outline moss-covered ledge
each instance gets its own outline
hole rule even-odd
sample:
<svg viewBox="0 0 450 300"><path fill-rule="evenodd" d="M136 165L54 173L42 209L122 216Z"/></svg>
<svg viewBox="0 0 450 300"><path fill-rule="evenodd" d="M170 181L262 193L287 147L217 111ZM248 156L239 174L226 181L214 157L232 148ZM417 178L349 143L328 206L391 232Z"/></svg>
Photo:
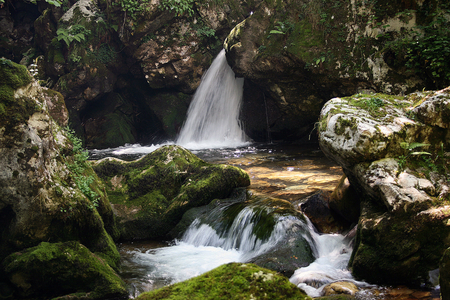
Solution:
<svg viewBox="0 0 450 300"><path fill-rule="evenodd" d="M234 188L247 186L251 183L248 174L236 167L224 165L215 165L207 163L182 147L174 145L168 145L160 148L136 161L128 162L111 158L107 158L92 163L95 171L105 184L109 198L113 206L117 218L122 240L143 239L155 239L164 238L169 231L180 221L184 212L191 208L208 204L214 199L228 198Z"/></svg>

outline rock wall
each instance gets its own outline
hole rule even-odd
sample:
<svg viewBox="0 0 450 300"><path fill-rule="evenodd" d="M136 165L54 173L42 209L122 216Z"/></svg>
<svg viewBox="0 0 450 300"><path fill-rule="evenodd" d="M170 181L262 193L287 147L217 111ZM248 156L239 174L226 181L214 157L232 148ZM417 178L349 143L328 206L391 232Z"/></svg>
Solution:
<svg viewBox="0 0 450 300"><path fill-rule="evenodd" d="M65 1L60 8L41 1L38 6L19 1L17 8L7 2L0 10L5 17L2 21L8 29L1 33L5 40L12 39L5 46L17 52L30 50L24 57L6 52L2 55L28 65L38 56L39 79L42 83L60 92L64 96L70 115L71 125L84 140L89 148L103 148L138 142L153 142L176 137L185 117L190 100L203 75L215 56L222 48L222 43L231 28L247 16L254 4L238 0L227 1L224 5L208 1L192 2L191 12L178 12L162 8L161 1L149 0L122 5L121 1L82 0L78 1ZM32 13L17 12L23 6L33 9ZM32 29L36 34L18 35L26 29ZM19 18L26 18L26 24L18 24ZM16 48L21 39L26 41Z"/></svg>
<svg viewBox="0 0 450 300"><path fill-rule="evenodd" d="M410 1L394 4L379 0L370 2L360 1L334 1L330 2L308 1L263 1L248 18L233 29L225 42L228 61L237 75L246 78L247 82L246 86L257 92L247 93L244 101L243 114L244 126L251 136L260 138L287 139L296 139L309 134L318 118L321 108L325 102L334 97L350 95L367 90L392 94L404 94L425 87L432 88L448 86L449 80L441 81L442 73L430 80L424 70L416 73L413 67L406 68L407 61L417 59L412 54L406 55L399 50L406 51L408 46L405 40L412 42L415 38L419 39L419 26L427 27L432 15L449 14L446 3L439 1L432 7L421 1ZM440 55L429 55L434 59L438 60ZM254 116L263 121L259 123L254 120ZM432 46L423 42L424 48Z"/></svg>

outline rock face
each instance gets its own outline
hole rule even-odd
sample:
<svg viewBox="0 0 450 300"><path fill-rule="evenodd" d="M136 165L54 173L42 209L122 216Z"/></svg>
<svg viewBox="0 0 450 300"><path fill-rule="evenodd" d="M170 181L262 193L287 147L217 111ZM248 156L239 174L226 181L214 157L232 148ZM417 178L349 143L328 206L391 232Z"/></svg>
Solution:
<svg viewBox="0 0 450 300"><path fill-rule="evenodd" d="M447 224L450 217L448 169L448 127L442 121L446 115L446 105L450 96L450 87L446 89L434 92L412 94L405 97L393 97L380 94L358 94L352 97L331 99L322 109L319 128L319 137L322 150L331 158L341 165L352 187L360 194L361 215L359 219L356 243L350 263L354 276L375 283L391 283L408 284L428 281L427 272L436 268L445 249L449 247L450 228Z"/></svg>
<svg viewBox="0 0 450 300"><path fill-rule="evenodd" d="M141 300L150 299L212 299L306 299L310 298L305 294L285 277L280 275L275 272L250 264L231 263L219 267L198 277L151 292L141 294L137 299Z"/></svg>
<svg viewBox="0 0 450 300"><path fill-rule="evenodd" d="M2 92L0 98L0 187L0 233L2 237L0 241L0 261L12 253L36 246L45 241L52 243L76 241L81 243L112 267L117 269L120 257L110 235L115 235L114 219L111 208L102 186L90 166L84 161L82 152L76 151L69 134L60 127L67 124L67 112L61 94L41 87L31 77L25 67L4 59L0 59L0 88ZM31 282L15 285L24 295L37 287L30 287ZM0 274L2 284L16 284L11 273L9 279ZM50 282L55 274L46 278Z"/></svg>
<svg viewBox="0 0 450 300"><path fill-rule="evenodd" d="M222 43L229 31L249 14L258 1L229 0L222 5L209 1L189 2L188 7L181 6L181 10L171 10L171 6L163 7L164 2L154 0L128 3L91 0L68 1L58 8L44 1L37 6L21 0L16 5L1 5L0 10L2 26L0 30L2 49L0 54L28 65L40 54L40 64L38 78L48 86L62 93L71 117L71 125L90 148L116 147L127 143L158 141L175 138L184 120L191 96L199 84L202 76L222 47Z"/></svg>
<svg viewBox="0 0 450 300"><path fill-rule="evenodd" d="M94 163L94 170L103 180L107 188L107 192L114 208L121 232L121 239L125 240L142 239L153 239L164 238L169 231L180 221L184 212L193 207L205 205L217 198L226 198L230 195L234 188L247 186L251 183L248 174L236 167L230 166L209 164L203 161L184 148L172 145L162 147L138 160L131 162L122 161L117 159L107 158Z"/></svg>
<svg viewBox="0 0 450 300"><path fill-rule="evenodd" d="M429 22L426 5L419 1L415 1L393 5L382 1L375 1L370 4L362 2L333 2L325 3L291 0L289 1L263 1L248 18L233 29L225 42L229 64L237 75L246 78L243 112L243 122L249 136L261 139L297 138L310 133L324 103L333 97L353 94L365 90L387 93L400 94L414 91L422 87L428 81L423 75L425 71L415 74L412 67L409 71L405 67L406 61L404 53L409 44L401 42L403 38L412 42L417 24ZM430 84L427 88L446 87L449 82L437 86ZM438 1L436 8L445 5L444 1ZM417 57L408 56L412 61ZM435 82L441 82L439 78L435 78Z"/></svg>

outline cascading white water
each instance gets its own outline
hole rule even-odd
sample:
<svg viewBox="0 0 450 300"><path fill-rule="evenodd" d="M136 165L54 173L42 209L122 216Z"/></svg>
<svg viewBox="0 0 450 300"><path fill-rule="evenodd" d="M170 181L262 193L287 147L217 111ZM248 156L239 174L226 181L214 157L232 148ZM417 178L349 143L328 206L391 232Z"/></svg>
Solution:
<svg viewBox="0 0 450 300"><path fill-rule="evenodd" d="M149 250L144 253L137 251L133 254L133 260L139 265L149 267L148 279L155 281L165 278L170 283L182 281L201 274L226 263L235 262L247 262L251 259L269 251L284 237L289 228L296 226L304 228L306 233L307 227L303 220L293 217L276 217L273 229L267 238L261 239L254 235L255 219L260 219L261 210L256 210L251 206L245 206L236 216L228 228L220 231L213 227L221 227L220 218L216 218L224 208L222 207L210 213L210 219L217 221L212 224L204 223L197 219L192 223L181 239L176 241L173 246Z"/></svg>
<svg viewBox="0 0 450 300"><path fill-rule="evenodd" d="M225 225L221 222L227 218L222 214L229 206L219 207L212 211L206 219L201 221L197 219L193 222L180 240L176 241L172 246L149 250L143 253L139 251L135 252L133 258L137 264L146 266L149 270L147 277L148 282L159 281L164 281L168 284L182 281L201 274L228 262L247 262L278 247L291 227L303 228L298 232L310 246L316 259L312 264L296 270L290 281L300 287L312 297L320 297L324 286L329 283L337 281L351 281L362 287L365 283L354 281L347 267L351 251L350 239L338 234L318 234L314 227L309 221L305 222L293 216L273 215L275 221L272 232L267 238L261 239L255 235L255 228L259 220L264 219L259 204L244 206L236 215L230 224ZM264 208L266 213L272 214L269 209Z"/></svg>
<svg viewBox="0 0 450 300"><path fill-rule="evenodd" d="M247 143L245 134L240 126L239 117L240 108L243 90L243 78L236 78L234 73L227 63L225 55L225 50L222 50L215 59L210 67L202 78L200 86L198 87L188 111L186 120L175 143L190 149L220 148L231 147L239 147Z"/></svg>
<svg viewBox="0 0 450 300"><path fill-rule="evenodd" d="M322 291L325 286L330 283L340 281L349 281L354 283L359 286L371 286L366 283L354 280L350 272L347 267L352 251L351 240L345 236L340 234L318 234L313 225L309 223L311 235L314 241L314 245L313 249L315 253L316 260L308 266L297 269L290 279L290 281L300 287L311 297L318 297L322 296Z"/></svg>

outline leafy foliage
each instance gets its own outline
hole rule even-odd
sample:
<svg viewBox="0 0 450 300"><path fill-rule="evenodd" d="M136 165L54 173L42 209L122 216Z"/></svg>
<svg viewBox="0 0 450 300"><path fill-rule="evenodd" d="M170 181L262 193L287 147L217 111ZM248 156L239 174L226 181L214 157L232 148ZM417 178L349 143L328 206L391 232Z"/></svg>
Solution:
<svg viewBox="0 0 450 300"><path fill-rule="evenodd" d="M89 155L87 150L84 149L82 143L81 139L78 138L73 130L67 126L65 129L67 137L72 142L73 146L73 160L71 163L66 157L66 165L72 173L72 176L77 186L86 197L91 201L91 205L89 205L90 210L98 207L99 195L89 186L95 181L93 175L85 175L88 166L87 161Z"/></svg>
<svg viewBox="0 0 450 300"><path fill-rule="evenodd" d="M405 37L397 41L390 43L389 46L397 54L404 57L406 61L404 66L431 80L435 86L439 88L446 86L450 83L450 21L448 17L450 13L450 9L438 8L427 17L432 20L424 25L418 26Z"/></svg>
<svg viewBox="0 0 450 300"><path fill-rule="evenodd" d="M295 25L292 23L288 21L284 21L284 22L279 21L278 24L279 25L275 25L275 29L270 31L270 34L280 34L284 35L292 31Z"/></svg>
<svg viewBox="0 0 450 300"><path fill-rule="evenodd" d="M146 8L145 4L149 3L151 1L149 0L118 0L114 2L113 1L113 5L120 6L121 8L131 19L136 20L138 14L144 11Z"/></svg>
<svg viewBox="0 0 450 300"><path fill-rule="evenodd" d="M426 151L423 151L423 148L427 148L431 146L430 144L414 142L410 143L404 142L399 145L405 150L405 154L401 155L396 159L399 166L399 170L403 170L407 167L405 166L409 166L413 169L417 170L421 168L427 172L425 173L434 172L438 172L442 174L446 174L447 178L449 170L448 167L449 164L448 159L445 154L444 144L441 142L439 147L434 151L430 152Z"/></svg>
<svg viewBox="0 0 450 300"><path fill-rule="evenodd" d="M181 16L185 14L191 17L194 13L194 0L164 0L166 1L161 1L159 8L163 10L173 11L179 16Z"/></svg>
<svg viewBox="0 0 450 300"><path fill-rule="evenodd" d="M86 37L87 36L91 34L91 30L86 29L83 25L77 24L76 24L66 28L62 27L58 28L57 33L57 37L58 41L59 41L63 40L66 44L68 46L74 41L81 43L83 41L85 41Z"/></svg>
<svg viewBox="0 0 450 300"><path fill-rule="evenodd" d="M45 0L45 2L50 3L48 4L53 5L57 7L60 7L63 1L64 0ZM37 4L37 0L30 0L29 2L34 3L32 4ZM5 3L5 0L0 0L0 5L1 5Z"/></svg>

